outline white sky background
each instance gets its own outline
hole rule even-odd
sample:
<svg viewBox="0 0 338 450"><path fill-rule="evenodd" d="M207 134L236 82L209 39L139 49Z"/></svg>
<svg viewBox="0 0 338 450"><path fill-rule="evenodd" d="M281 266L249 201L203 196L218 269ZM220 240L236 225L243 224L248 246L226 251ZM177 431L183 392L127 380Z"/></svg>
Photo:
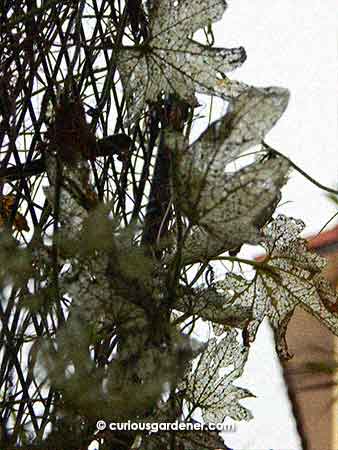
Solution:
<svg viewBox="0 0 338 450"><path fill-rule="evenodd" d="M305 1L285 0L238 0L229 2L229 6L221 21L215 25L216 45L232 46L243 45L247 52L247 60L242 67L231 74L233 78L258 86L274 85L286 87L291 91L291 99L287 111L268 136L267 142L290 158L318 181L333 187L338 183L338 154L337 125L338 61L337 40L338 4L336 0L309 0ZM318 231L335 209L325 198L325 194L295 172L284 191L284 199L294 202L283 208L283 212L303 219L307 225L307 232Z"/></svg>
<svg viewBox="0 0 338 450"><path fill-rule="evenodd" d="M292 95L287 111L267 137L266 142L286 155L310 175L323 184L333 187L338 185L337 95L338 81L337 71L338 54L337 37L338 7L337 0L309 0L305 1L285 0L231 0L222 20L214 26L216 46L232 47L243 45L249 57L242 67L229 75L233 78L257 86L277 85L288 88ZM268 325L260 328L257 340L253 346L244 376L237 381L237 385L249 388L257 395L257 399L250 399L242 402L254 412L255 419L248 423L239 423L237 433L229 433L224 436L226 444L237 450L299 450L301 447L286 394L279 364L274 352L274 347ZM326 194L294 171L288 184L283 190L283 201L291 202L281 207L278 211L304 220L307 226L304 235L308 235L319 231L336 210L330 201L326 199ZM252 248L247 248L247 252L252 254Z"/></svg>

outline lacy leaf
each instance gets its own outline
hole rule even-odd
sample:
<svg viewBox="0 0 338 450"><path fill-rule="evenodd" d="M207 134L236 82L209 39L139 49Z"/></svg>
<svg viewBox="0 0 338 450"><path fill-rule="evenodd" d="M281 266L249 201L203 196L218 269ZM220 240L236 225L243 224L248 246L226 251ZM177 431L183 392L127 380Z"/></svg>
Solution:
<svg viewBox="0 0 338 450"><path fill-rule="evenodd" d="M285 337L288 323L294 312L296 306L300 306L327 326L334 334L338 335L338 297L322 274L323 269L327 263L325 259L307 249L306 242L298 236L305 226L302 221L280 215L264 229L265 242L264 244L268 252L267 258L257 270L253 280L248 281L241 276L228 273L223 281L216 283L216 289L224 292L227 297L232 299L233 305L246 306L251 305L253 318L248 324L246 332L248 341L252 342L255 338L257 330L264 317L269 317L275 334L277 351L284 360L290 358Z"/></svg>
<svg viewBox="0 0 338 450"><path fill-rule="evenodd" d="M263 238L260 229L272 215L281 197L280 189L286 182L289 169L289 163L283 159L276 158L271 160L261 161L252 164L237 172L233 175L220 177L220 181L215 179L213 185L207 184L202 191L193 208L191 204L184 208L193 223L196 223L186 241L183 251L183 259L186 264L205 260L237 247L244 243L258 244ZM192 195L190 199L194 200Z"/></svg>
<svg viewBox="0 0 338 450"><path fill-rule="evenodd" d="M223 174L226 165L233 161L242 153L251 147L260 144L264 137L273 127L283 114L288 104L289 98L289 92L286 88L275 87L259 88L251 87L236 98L231 100L226 114L218 120L212 123L187 150L182 157L182 172L186 173L185 178L198 177L200 173L209 180L218 177L219 173Z"/></svg>
<svg viewBox="0 0 338 450"><path fill-rule="evenodd" d="M178 156L179 177L177 183L177 191L181 209L188 218L193 227L186 241L183 260L187 263L201 261L237 247L245 242L256 244L261 240L259 230L271 216L280 198L280 189L286 182L289 164L285 159L279 158L256 162L232 174L226 174L226 166L250 147L259 143L282 115L288 103L289 95L286 89L271 87L269 88L251 88L232 101L228 113L210 126L191 146L187 147L179 136L169 131L166 138Z"/></svg>
<svg viewBox="0 0 338 450"><path fill-rule="evenodd" d="M189 37L199 29L207 26L212 22L220 20L226 8L225 0L186 0L175 3L174 0L157 0L151 9L149 22L150 38L143 44L129 48L122 48L118 57L118 68L129 102L129 111L131 118L138 116L144 107L146 102L156 102L161 93L175 93L192 105L196 105L195 91L206 93L216 93L226 98L246 87L239 84L232 88L230 83L217 83L217 72L229 72L240 66L246 59L245 51L242 47L229 49L223 48L211 48L200 44Z"/></svg>
<svg viewBox="0 0 338 450"><path fill-rule="evenodd" d="M186 449L193 450L232 450L226 446L222 438L218 432L202 430L194 430L192 431L181 431L176 433L174 438L175 448L182 450ZM172 432L160 432L156 433L152 433L149 437L144 438L144 442L141 449L148 450L154 450L170 448L173 441Z"/></svg>
<svg viewBox="0 0 338 450"><path fill-rule="evenodd" d="M230 417L236 420L250 420L252 417L251 412L240 404L239 400L253 396L248 390L238 387L233 384L234 380L241 376L248 354L248 348L244 346L237 341L237 331L231 330L218 343L215 338L210 340L206 349L202 354L200 358L196 369L190 372L187 379L187 387L185 396L190 405L202 408L203 419L207 422L222 423L225 417ZM224 368L225 374L220 373Z"/></svg>
<svg viewBox="0 0 338 450"><path fill-rule="evenodd" d="M251 307L233 306L231 302L218 292L211 286L206 288L194 289L178 298L175 304L175 309L191 315L195 315L204 320L220 325L222 329L229 326L243 328L251 317Z"/></svg>

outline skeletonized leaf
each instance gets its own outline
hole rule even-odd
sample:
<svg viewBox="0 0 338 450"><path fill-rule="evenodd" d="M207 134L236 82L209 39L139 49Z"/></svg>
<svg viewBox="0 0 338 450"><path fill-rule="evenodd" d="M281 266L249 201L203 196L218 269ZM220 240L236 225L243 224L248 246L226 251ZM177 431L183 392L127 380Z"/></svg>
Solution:
<svg viewBox="0 0 338 450"><path fill-rule="evenodd" d="M239 246L244 243L257 243L262 239L258 231L271 216L280 198L280 190L286 181L289 165L286 160L278 158L254 163L231 175L225 173L226 166L248 148L259 143L282 115L288 103L289 94L286 89L271 87L267 88L251 88L232 101L230 111L219 120L214 123L188 148L180 135L171 131L167 132L166 139L178 158L178 172L176 187L181 210L188 218L193 226L185 244L183 259L185 263L191 263L219 255L225 251Z"/></svg>
<svg viewBox="0 0 338 450"><path fill-rule="evenodd" d="M193 431L186 431L179 433L177 440L178 444L182 444L183 448L188 448L192 450L231 450L225 444L218 432L213 432L204 430L200 431L195 430Z"/></svg>
<svg viewBox="0 0 338 450"><path fill-rule="evenodd" d="M192 431L181 431L175 434L174 440L175 446L174 448L178 450L183 450L187 449L192 450L231 450L225 444L222 438L218 432L214 431L213 432L205 430L198 431L197 429ZM165 449L169 448L173 441L173 432L160 432L158 433L153 433L145 438L142 447L145 450L152 450Z"/></svg>
<svg viewBox="0 0 338 450"><path fill-rule="evenodd" d="M81 161L72 167L63 167L62 171L62 175L56 184L56 180L60 177L56 174L57 168L57 158L52 155L46 156L47 173L50 179L50 186L44 188L44 192L52 207L58 210L60 220L63 225L63 229L68 231L68 237L75 236L81 229L85 220L88 216L88 210L96 204L97 200L96 195L92 187L89 183L89 165L87 161Z"/></svg>
<svg viewBox="0 0 338 450"><path fill-rule="evenodd" d="M226 417L230 417L236 420L250 420L252 416L249 410L242 406L238 401L244 398L253 396L248 390L235 386L232 382L242 375L243 370L248 354L248 348L239 343L236 338L238 333L234 330L232 330L218 343L216 339L212 339L208 342L208 346L201 356L196 369L189 374L187 380L186 399L191 405L201 407L204 420L208 422L221 423ZM225 374L220 373L224 368Z"/></svg>
<svg viewBox="0 0 338 450"><path fill-rule="evenodd" d="M216 283L217 289L223 290L227 296L232 296L234 304L252 306L253 319L246 328L249 341L253 341L259 326L265 316L269 317L275 333L277 351L282 358L290 358L285 337L287 326L296 306L300 306L327 326L334 334L338 335L338 297L321 273L326 264L325 259L314 253L307 250L305 241L299 238L299 234L305 227L304 222L280 215L264 229L265 245L268 251L268 258L257 271L253 280L249 281L240 276L228 273L223 281Z"/></svg>
<svg viewBox="0 0 338 450"><path fill-rule="evenodd" d="M132 48L121 48L118 59L118 67L126 93L129 98L130 112L132 117L139 115L147 101L157 101L161 92L167 93L175 93L192 105L196 104L195 91L207 93L218 93L224 97L228 97L231 93L231 84L217 87L217 72L228 72L240 66L246 58L245 50L241 47L229 49L221 48L211 48L200 44L190 39L191 34L215 21L220 20L226 8L225 0L198 0L174 2L174 0L158 0L152 3L149 22L150 36L146 42ZM240 86L236 86L236 90L240 92Z"/></svg>
<svg viewBox="0 0 338 450"><path fill-rule="evenodd" d="M202 318L203 320L210 321L214 324L218 324L223 326L244 327L248 320L251 319L251 308L243 306L233 306L231 300L220 294L211 286L207 288L195 289L188 294L184 295L175 302L175 309Z"/></svg>
<svg viewBox="0 0 338 450"><path fill-rule="evenodd" d="M186 240L183 252L183 260L187 263L202 261L239 246L245 242L255 244L262 240L260 229L271 216L280 199L280 190L286 181L290 163L283 159L276 158L269 160L256 162L238 171L232 175L215 178L213 184L205 182L204 189L200 190L199 196L191 194L181 197L188 201L182 208L191 221L196 224L191 230L190 234Z"/></svg>
<svg viewBox="0 0 338 450"><path fill-rule="evenodd" d="M189 180L190 177L200 177L198 171L209 180L223 173L226 165L235 160L239 155L252 146L259 144L280 118L288 105L289 97L289 90L278 87L257 88L251 87L236 98L231 100L228 111L223 117L211 124L187 150L182 157L182 172L186 173L185 177Z"/></svg>

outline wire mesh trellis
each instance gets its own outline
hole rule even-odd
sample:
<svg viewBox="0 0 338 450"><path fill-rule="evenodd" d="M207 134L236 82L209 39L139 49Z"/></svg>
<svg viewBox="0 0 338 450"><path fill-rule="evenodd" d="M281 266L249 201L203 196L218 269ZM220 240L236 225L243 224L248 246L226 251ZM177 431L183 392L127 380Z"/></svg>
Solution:
<svg viewBox="0 0 338 450"><path fill-rule="evenodd" d="M50 239L56 224L51 209L42 189L48 184L45 162L46 143L52 132L53 111L60 107L60 99L69 85L68 95L73 95L75 85L78 111L64 109L57 130L58 138L68 140L77 146L87 136L90 141L91 153L87 155L92 169L93 180L99 199L111 203L113 215L120 216L124 224L144 220L153 162L152 156L158 131L158 122L155 117L134 126L133 131L124 127L126 104L116 68L116 53L123 38L137 43L147 28L138 0L123 4L119 1L30 1L25 2L5 1L0 4L0 70L1 214L2 229L12 230L17 241L24 247ZM19 443L27 449L33 439L36 444L42 441L47 430L59 430L65 436L63 440L58 436L59 448L78 448L81 443L88 445L92 431L86 434L84 429L60 428L60 424L56 424L54 412L60 398L56 390L46 388L44 381L35 379L32 369L36 361L35 341L46 336L54 336L67 315L67 301L61 297L57 309L45 309L44 314L22 306L22 299L43 283L37 272L25 287L14 282L1 292L1 366L0 371L1 401L1 427L0 436L1 448L9 448ZM115 347L112 332L95 352L96 361L105 352L108 359ZM45 442L43 448L54 448L52 444ZM73 158L71 153L63 157Z"/></svg>

